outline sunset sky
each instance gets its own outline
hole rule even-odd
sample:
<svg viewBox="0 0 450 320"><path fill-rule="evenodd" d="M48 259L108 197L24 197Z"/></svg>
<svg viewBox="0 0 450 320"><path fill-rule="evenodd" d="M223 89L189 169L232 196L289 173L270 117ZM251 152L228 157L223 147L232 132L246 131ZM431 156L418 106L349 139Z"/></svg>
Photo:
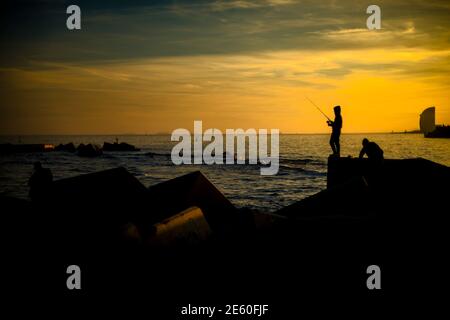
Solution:
<svg viewBox="0 0 450 320"><path fill-rule="evenodd" d="M436 106L437 122L450 124L450 2L433 0L363 1L321 1L267 0L255 1L18 1L1 3L0 102L0 134L90 134L169 133L178 128L193 129L193 120L203 120L203 128L277 128L284 133L311 133L330 132L323 117L305 98L306 95L331 116L333 104L341 104L344 121L343 132L384 132L418 129L419 113L428 106ZM82 12L82 30L70 32L66 27L66 7L71 4L79 5ZM382 30L366 30L366 9L371 3L381 6Z"/></svg>

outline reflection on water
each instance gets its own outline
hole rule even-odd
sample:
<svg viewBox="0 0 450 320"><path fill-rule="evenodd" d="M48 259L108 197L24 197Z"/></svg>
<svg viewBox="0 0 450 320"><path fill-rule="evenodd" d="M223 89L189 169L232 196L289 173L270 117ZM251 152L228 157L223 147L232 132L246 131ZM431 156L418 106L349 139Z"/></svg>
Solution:
<svg viewBox="0 0 450 320"><path fill-rule="evenodd" d="M138 152L105 152L103 156L96 158L81 158L73 154L60 152L9 155L0 157L0 191L14 196L27 197L27 182L32 170L32 163L38 160L51 169L55 179L63 178L119 166L124 166L147 186L199 169L237 206L249 206L266 210L274 210L322 190L326 185L326 163L330 148L328 144L329 135L280 135L280 170L277 176L260 176L260 165L188 165L174 166L170 159L170 151L175 143L170 141L170 135L152 136L129 136L44 136L0 137L0 142L23 143L51 143L55 144L73 142L76 146L80 143L94 143L102 146L103 142L115 142L116 137L121 141L133 144L142 150ZM450 139L425 139L421 134L344 134L341 138L341 156L358 156L362 139L366 137L378 143L384 149L385 158L403 158L422 157L450 166Z"/></svg>

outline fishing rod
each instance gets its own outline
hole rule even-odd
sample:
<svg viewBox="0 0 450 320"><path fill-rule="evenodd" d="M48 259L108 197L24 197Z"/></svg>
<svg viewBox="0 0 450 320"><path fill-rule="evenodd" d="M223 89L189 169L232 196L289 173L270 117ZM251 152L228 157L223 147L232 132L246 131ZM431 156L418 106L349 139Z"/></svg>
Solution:
<svg viewBox="0 0 450 320"><path fill-rule="evenodd" d="M328 120L328 121L332 122L332 121L319 107L311 100L307 97L305 95L305 98L319 110Z"/></svg>

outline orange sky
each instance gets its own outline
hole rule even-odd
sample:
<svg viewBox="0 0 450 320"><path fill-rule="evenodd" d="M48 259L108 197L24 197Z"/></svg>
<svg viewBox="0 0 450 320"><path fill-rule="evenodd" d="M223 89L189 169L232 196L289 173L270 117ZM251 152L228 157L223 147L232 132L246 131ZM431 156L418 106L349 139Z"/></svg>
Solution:
<svg viewBox="0 0 450 320"><path fill-rule="evenodd" d="M293 47L284 48L263 44L256 50L232 50L228 52L178 52L174 54L143 54L132 58L126 51L123 58L83 60L70 59L62 47L56 46L52 56L43 47L36 50L36 56L27 58L27 66L2 63L0 81L3 98L1 128L0 134L85 134L168 133L177 128L193 128L193 120L202 120L205 128L278 128L283 133L316 133L329 131L323 116L305 99L306 95L332 117L332 105L341 104L344 121L343 132L385 132L417 129L420 112L428 106L436 106L438 123L450 124L449 75L450 52L448 23L437 37L435 42L425 41L426 28L420 29L412 16L404 20L394 20L380 31L370 31L364 28L365 17L362 13L362 27L357 24L321 29L289 34L293 38L313 34L309 41L316 41L318 48ZM121 36L114 38L120 45ZM199 35L195 34L193 44ZM273 6L265 10L274 10Z"/></svg>

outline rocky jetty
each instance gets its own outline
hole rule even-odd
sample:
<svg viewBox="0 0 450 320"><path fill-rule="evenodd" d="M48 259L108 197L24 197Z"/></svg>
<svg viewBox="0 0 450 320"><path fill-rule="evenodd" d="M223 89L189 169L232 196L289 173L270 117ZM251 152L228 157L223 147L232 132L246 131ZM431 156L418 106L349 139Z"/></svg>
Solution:
<svg viewBox="0 0 450 320"><path fill-rule="evenodd" d="M63 144L59 144L59 145L55 147L55 151L60 151L74 153L78 150L72 142L71 143Z"/></svg>
<svg viewBox="0 0 450 320"><path fill-rule="evenodd" d="M102 150L99 146L91 144L86 144L88 145L82 144L80 144L77 148L77 155L81 157L95 157L99 156L103 154Z"/></svg>
<svg viewBox="0 0 450 320"><path fill-rule="evenodd" d="M436 272L436 266L445 265L448 234L445 209L448 201L450 168L424 159L387 160L376 168L369 161L350 158L328 158L328 187L324 190L273 213L236 208L201 172L193 172L146 188L123 167L55 181L46 199L36 204L0 196L0 202L8 226L21 226L11 229L10 238L23 242L21 254L43 262L43 275L47 266L52 270L66 270L68 261L77 261L89 274L88 292L101 294L145 291L152 292L158 301L178 301L192 296L193 288L201 286L199 298L229 296L244 298L249 296L272 301L292 299L292 290L286 291L286 285L309 293L317 292L319 297L333 289L339 294L350 292L358 296L367 296L366 270L369 265L376 264L389 273L382 284L395 292L415 292L416 287L440 282L442 273ZM48 280L56 275L48 274L44 277L46 286L53 288ZM419 273L427 282L417 283ZM59 275L55 287L60 287Z"/></svg>
<svg viewBox="0 0 450 320"><path fill-rule="evenodd" d="M5 144L0 144L0 154L22 153L47 152L52 151L54 151L55 148L53 144L15 144L7 143Z"/></svg>
<svg viewBox="0 0 450 320"><path fill-rule="evenodd" d="M134 151L140 151L140 149L130 144L124 142L118 143L117 142L113 143L104 142L103 147L103 151L129 151L127 152Z"/></svg>

